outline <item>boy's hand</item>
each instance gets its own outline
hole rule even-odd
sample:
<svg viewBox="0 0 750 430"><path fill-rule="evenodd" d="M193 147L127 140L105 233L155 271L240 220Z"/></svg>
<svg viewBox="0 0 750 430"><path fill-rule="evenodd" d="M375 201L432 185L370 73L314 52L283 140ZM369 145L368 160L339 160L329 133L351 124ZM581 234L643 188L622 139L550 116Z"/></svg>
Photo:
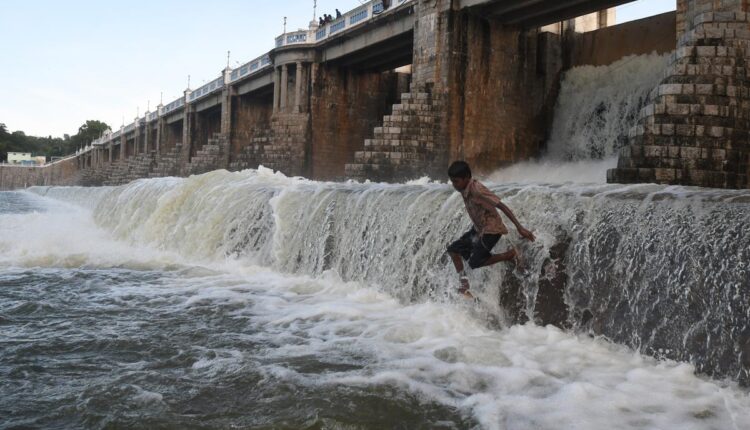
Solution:
<svg viewBox="0 0 750 430"><path fill-rule="evenodd" d="M518 227L518 232L521 236L530 241L535 241L535 237L532 232L522 227Z"/></svg>

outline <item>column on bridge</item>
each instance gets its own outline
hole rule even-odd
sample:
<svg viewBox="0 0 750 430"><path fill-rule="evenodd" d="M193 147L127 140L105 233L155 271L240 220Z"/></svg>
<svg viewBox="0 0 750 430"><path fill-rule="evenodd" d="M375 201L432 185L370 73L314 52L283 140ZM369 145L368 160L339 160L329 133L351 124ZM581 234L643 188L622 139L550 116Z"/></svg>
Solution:
<svg viewBox="0 0 750 430"><path fill-rule="evenodd" d="M149 112L146 112L145 116L144 127L144 154L148 154L149 150L150 138L150 125L148 121Z"/></svg>
<svg viewBox="0 0 750 430"><path fill-rule="evenodd" d="M221 102L220 133L228 139L230 137L232 112L232 97L234 94L234 90L230 83L230 78L232 70L233 69L227 68L224 71L224 80L225 84L222 91Z"/></svg>
<svg viewBox="0 0 750 430"><path fill-rule="evenodd" d="M296 65L295 93L294 113L299 113L302 111L301 106L301 98L303 75L303 63L297 60Z"/></svg>
<svg viewBox="0 0 750 430"><path fill-rule="evenodd" d="M124 129L124 126L121 127L120 142L120 160L125 160L127 156L127 141Z"/></svg>
<svg viewBox="0 0 750 430"><path fill-rule="evenodd" d="M165 125L165 121L163 117L163 105L160 103L157 107L157 126L155 144L155 151L157 155L160 154L161 142L163 138L164 134L163 129Z"/></svg>
<svg viewBox="0 0 750 430"><path fill-rule="evenodd" d="M141 153L141 136L142 128L137 117L136 117L134 121L134 146L132 155L135 156Z"/></svg>
<svg viewBox="0 0 750 430"><path fill-rule="evenodd" d="M279 109L280 93L280 71L275 65L274 67L273 75L274 87L273 112L273 113L277 113Z"/></svg>
<svg viewBox="0 0 750 430"><path fill-rule="evenodd" d="M192 142L192 135L194 118L193 118L195 106L189 104L189 97L191 92L188 88L184 93L184 97L185 103L183 113L183 126L181 156L181 169L186 170L190 161Z"/></svg>
<svg viewBox="0 0 750 430"><path fill-rule="evenodd" d="M108 163L112 163L113 159L113 153L114 141L112 140L111 139L108 143Z"/></svg>
<svg viewBox="0 0 750 430"><path fill-rule="evenodd" d="M288 71L288 66L285 64L281 66L280 98L280 104L279 109L282 113L286 112L287 103Z"/></svg>

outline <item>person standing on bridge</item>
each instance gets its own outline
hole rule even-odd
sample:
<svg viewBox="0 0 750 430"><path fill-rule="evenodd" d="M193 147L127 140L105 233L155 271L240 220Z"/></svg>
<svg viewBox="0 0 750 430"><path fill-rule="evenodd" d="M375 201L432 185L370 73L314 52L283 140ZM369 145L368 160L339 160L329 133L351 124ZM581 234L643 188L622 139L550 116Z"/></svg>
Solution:
<svg viewBox="0 0 750 430"><path fill-rule="evenodd" d="M533 233L522 226L508 206L502 203L501 199L480 182L472 178L470 167L465 161L456 161L448 168L448 175L455 190L460 192L469 216L473 224L472 228L458 239L446 248L459 275L459 292L470 298L474 297L469 291L470 285L464 269L463 259L468 260L469 266L473 269L489 266L500 262L514 260L518 267L520 258L519 251L513 247L501 254L491 254L492 249L503 235L509 233L497 211L499 208L515 226L522 237L530 241L536 240Z"/></svg>

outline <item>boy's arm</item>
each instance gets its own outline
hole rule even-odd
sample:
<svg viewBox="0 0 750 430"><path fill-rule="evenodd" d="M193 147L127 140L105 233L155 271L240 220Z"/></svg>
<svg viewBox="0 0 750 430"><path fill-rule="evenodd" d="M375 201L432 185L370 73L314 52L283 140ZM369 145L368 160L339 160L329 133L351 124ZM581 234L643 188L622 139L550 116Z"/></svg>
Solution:
<svg viewBox="0 0 750 430"><path fill-rule="evenodd" d="M518 221L515 216L510 209L503 202L498 202L496 207L502 211L506 216L516 227L520 235L528 240L532 241L536 240L532 232L524 228Z"/></svg>

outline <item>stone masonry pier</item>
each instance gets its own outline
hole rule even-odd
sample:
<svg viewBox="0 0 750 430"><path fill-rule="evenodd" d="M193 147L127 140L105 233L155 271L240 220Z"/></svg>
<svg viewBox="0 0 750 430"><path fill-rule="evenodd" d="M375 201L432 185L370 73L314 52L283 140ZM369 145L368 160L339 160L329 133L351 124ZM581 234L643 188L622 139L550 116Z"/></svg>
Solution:
<svg viewBox="0 0 750 430"><path fill-rule="evenodd" d="M629 134L629 145L621 150L618 167L608 172L609 182L653 182L727 188L748 188L750 152L750 62L750 18L747 1L733 0L712 1L706 0L679 0L678 17L678 47L660 85L652 91L650 103L642 110L639 123Z"/></svg>
<svg viewBox="0 0 750 430"><path fill-rule="evenodd" d="M63 162L34 170L0 166L0 190L39 184L119 185L140 178L193 175L216 169L238 170L263 166L319 180L362 179L397 181L427 175L440 178L451 159L466 159L481 173L541 155L548 137L562 71L580 64L606 64L626 55L675 51L662 83L654 90L620 157L618 168L609 172L608 180L615 182L655 182L736 188L748 187L748 120L750 113L747 58L750 53L750 27L745 0L678 0L676 13L612 27L614 15L611 8L628 0L392 0L387 8L381 0L373 0L326 25L288 32L276 38L274 49L238 67L223 69L217 78L140 117L101 138Z"/></svg>

